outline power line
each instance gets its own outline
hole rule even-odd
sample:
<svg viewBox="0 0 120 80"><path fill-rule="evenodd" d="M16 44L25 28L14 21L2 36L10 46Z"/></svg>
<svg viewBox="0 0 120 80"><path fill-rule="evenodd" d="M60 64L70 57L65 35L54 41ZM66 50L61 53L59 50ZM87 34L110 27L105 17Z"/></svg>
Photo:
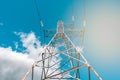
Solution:
<svg viewBox="0 0 120 80"><path fill-rule="evenodd" d="M41 18L39 17L41 17L40 14L39 8L36 0L34 0L36 10L37 10L38 19L40 23L40 26L43 27L44 26Z"/></svg>

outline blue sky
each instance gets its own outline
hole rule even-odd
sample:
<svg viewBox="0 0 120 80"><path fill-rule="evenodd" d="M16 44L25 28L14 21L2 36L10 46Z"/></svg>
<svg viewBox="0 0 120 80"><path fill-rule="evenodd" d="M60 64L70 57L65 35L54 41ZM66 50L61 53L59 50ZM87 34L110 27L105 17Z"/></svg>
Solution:
<svg viewBox="0 0 120 80"><path fill-rule="evenodd" d="M41 42L43 42L43 29L44 28L49 29L56 29L57 22L60 18L61 19L66 22L70 22L71 20L71 16L74 15L75 17L76 28L78 28L82 26L84 6L83 4L85 0L36 0L39 8L40 13L40 18L37 13L37 9L36 11L34 0L1 0L0 3L0 46L3 47L7 47L11 46L13 50L16 50L15 46L16 41L17 42L19 46L17 46L21 49L16 51L20 52L23 48L24 49L21 44L20 39L19 37L14 34L14 32L22 32L27 33L34 32ZM87 23L85 37L85 45L84 54L89 62L94 66L98 73L100 73L103 78L103 80L120 80L120 75L119 77L120 68L119 70L120 64L119 60L120 54L120 50L119 52L120 44L120 36L119 38L120 30L120 0L86 0L86 19ZM40 19L41 18L44 24L43 28L42 28L39 24L39 17Z"/></svg>

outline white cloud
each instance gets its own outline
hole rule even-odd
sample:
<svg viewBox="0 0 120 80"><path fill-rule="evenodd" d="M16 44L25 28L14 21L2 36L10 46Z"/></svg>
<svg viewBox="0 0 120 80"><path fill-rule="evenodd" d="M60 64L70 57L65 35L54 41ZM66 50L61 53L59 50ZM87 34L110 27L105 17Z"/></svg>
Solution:
<svg viewBox="0 0 120 80"><path fill-rule="evenodd" d="M21 53L19 53L15 51L12 50L11 47L7 48L0 47L0 79L3 80L21 80L21 79L27 70L32 64L34 61L35 60L31 59L28 57L29 55Z"/></svg>
<svg viewBox="0 0 120 80"><path fill-rule="evenodd" d="M30 67L34 62L35 60L35 56L36 58L42 49L43 51L42 45L41 47L40 43L33 32L32 32L28 34L22 33L14 33L20 36L23 46L24 48L25 46L26 50L20 53L21 52L13 51L11 47L6 48L2 47L0 47L0 80L21 80ZM37 71L36 74L40 73L40 71ZM18 43L17 46L19 46ZM35 76L38 77L40 76Z"/></svg>
<svg viewBox="0 0 120 80"><path fill-rule="evenodd" d="M23 32L17 33L15 31L15 34L19 35L21 39L23 47L24 47L26 48L25 52L30 54L29 55L29 56L35 59L38 55L39 53L40 55L40 53L43 49L43 48L40 44L39 40L38 40L33 32L29 33L30 34L22 33Z"/></svg>

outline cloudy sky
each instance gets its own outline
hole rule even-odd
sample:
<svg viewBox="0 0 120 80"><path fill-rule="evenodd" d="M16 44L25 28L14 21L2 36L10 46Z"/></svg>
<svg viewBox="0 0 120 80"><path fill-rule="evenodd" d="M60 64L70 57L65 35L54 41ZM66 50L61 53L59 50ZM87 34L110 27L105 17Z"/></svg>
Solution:
<svg viewBox="0 0 120 80"><path fill-rule="evenodd" d="M43 29L56 29L57 21L60 19L64 21L65 22L70 22L71 20L71 16L75 15L75 22L76 28L78 28L82 26L83 17L84 13L84 5L83 5L85 0L36 0L38 7L39 12L39 16L38 16L36 7L34 1L35 0L1 0L0 3L0 79L3 80L19 80L24 74L28 68L33 62L38 53L42 48L41 43L42 45L44 41L43 36ZM86 16L85 18L87 23L85 37L84 55L85 55L87 60L93 65L97 72L101 74L103 80L120 80L120 75L119 77L120 68L119 70L120 65L119 61L120 53L119 49L120 47L120 36L119 38L120 30L120 0L86 0L85 7ZM44 24L44 27L41 27L39 23L39 18L41 18ZM33 44L36 43L37 47ZM48 41L47 39L46 43L46 45ZM10 77L13 76L14 74L14 77ZM18 72L18 74L15 73Z"/></svg>

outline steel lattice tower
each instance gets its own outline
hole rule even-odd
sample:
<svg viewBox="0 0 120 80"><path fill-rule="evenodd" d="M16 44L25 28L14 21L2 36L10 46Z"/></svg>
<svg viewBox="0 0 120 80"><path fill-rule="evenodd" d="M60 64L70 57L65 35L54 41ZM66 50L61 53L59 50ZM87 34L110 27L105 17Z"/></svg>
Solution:
<svg viewBox="0 0 120 80"><path fill-rule="evenodd" d="M83 38L84 30L84 29L79 30L69 29L66 30L64 27L64 23L60 20L59 22L58 20L56 34L54 35L50 41L46 47L45 45L43 52L41 52L40 56L41 56L40 60L36 61L31 67L23 78L22 80L27 80L28 74L29 76L32 72L31 79L32 80L34 80L35 76L34 71L36 67L38 68L39 66L40 74L40 78L36 80L102 80L102 79L98 73L96 71L88 62L82 53L74 44L69 37L71 32L77 31ZM93 74L96 78L97 79L91 77ZM67 30L70 33L66 33ZM74 22L71 24L74 25ZM46 31L49 32L49 30ZM85 67L86 69L86 70L84 69Z"/></svg>

